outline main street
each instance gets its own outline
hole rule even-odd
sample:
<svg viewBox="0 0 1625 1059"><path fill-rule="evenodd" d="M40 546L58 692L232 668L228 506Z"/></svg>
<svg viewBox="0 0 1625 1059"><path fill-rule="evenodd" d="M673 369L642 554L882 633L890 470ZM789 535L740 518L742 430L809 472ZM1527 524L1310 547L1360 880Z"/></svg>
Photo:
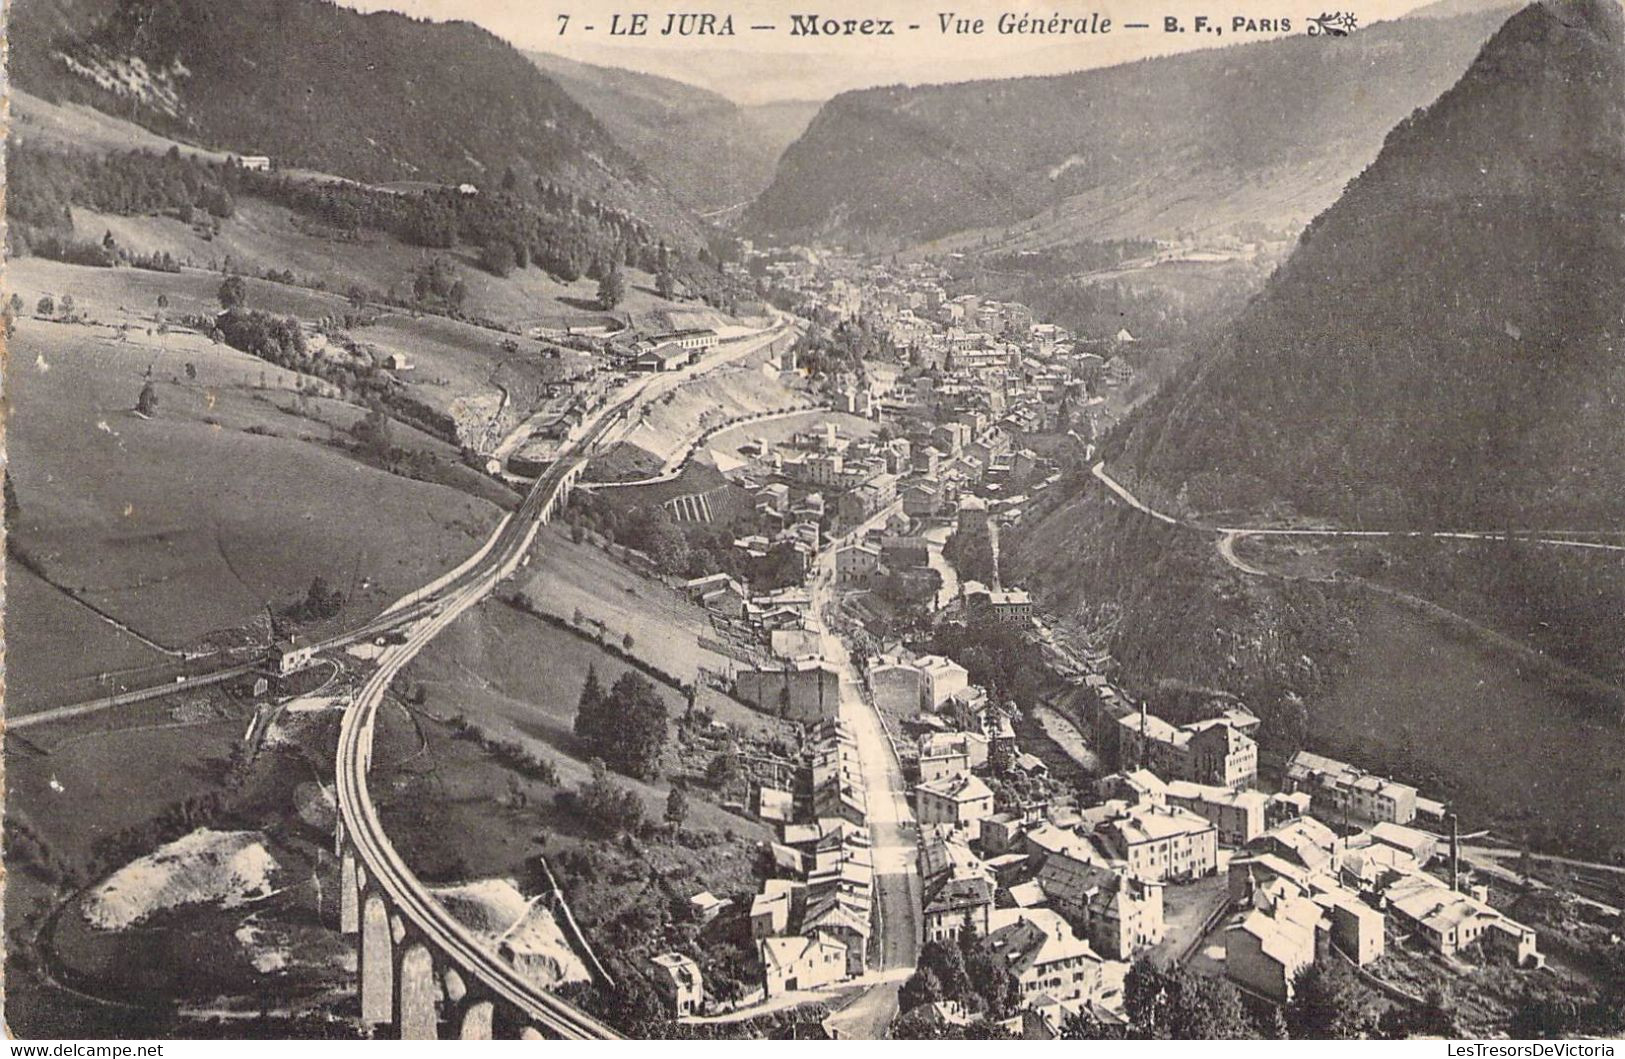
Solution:
<svg viewBox="0 0 1625 1059"><path fill-rule="evenodd" d="M860 539L866 532L883 524L900 509L895 503L821 551L810 585L815 612L824 617L822 648L825 659L840 670L839 718L852 732L859 752L865 784L879 921L880 971L885 977L833 1017L831 1022L845 1037L882 1039L897 1011L897 994L904 972L916 966L922 930L921 917L922 890L917 861L917 828L898 756L880 713L863 695L861 678L845 641L831 629L835 600L835 550L849 540Z"/></svg>

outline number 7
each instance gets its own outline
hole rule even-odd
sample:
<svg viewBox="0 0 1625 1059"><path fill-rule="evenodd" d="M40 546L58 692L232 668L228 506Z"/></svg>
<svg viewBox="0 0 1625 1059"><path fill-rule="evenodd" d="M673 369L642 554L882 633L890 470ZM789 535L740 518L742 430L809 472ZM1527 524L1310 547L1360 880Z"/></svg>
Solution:
<svg viewBox="0 0 1625 1059"><path fill-rule="evenodd" d="M560 22L559 35L564 35L567 28L570 16L567 14L560 14L556 16Z"/></svg>

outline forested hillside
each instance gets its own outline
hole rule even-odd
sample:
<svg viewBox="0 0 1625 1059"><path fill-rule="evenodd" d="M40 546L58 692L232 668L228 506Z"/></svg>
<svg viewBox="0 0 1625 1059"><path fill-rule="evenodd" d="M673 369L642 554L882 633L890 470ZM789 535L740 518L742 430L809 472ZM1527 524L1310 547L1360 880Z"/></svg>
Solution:
<svg viewBox="0 0 1625 1059"><path fill-rule="evenodd" d="M779 155L804 129L817 105L795 103L746 108L707 90L662 77L577 62L547 53L529 52L530 59L558 83L669 188L682 203L702 213L723 210L752 199L770 183Z"/></svg>
<svg viewBox="0 0 1625 1059"><path fill-rule="evenodd" d="M1138 421L1123 461L1150 487L1198 506L1252 508L1271 500L1352 524L1412 527L1450 526L1608 528L1625 518L1625 349L1625 79L1625 39L1619 6L1609 0L1534 5L1509 20L1454 89L1392 132L1378 160L1304 234L1288 263L1242 317L1228 341Z"/></svg>
<svg viewBox="0 0 1625 1059"><path fill-rule="evenodd" d="M1530 6L1507 21L1455 87L1390 134L1378 160L1304 234L1296 251L1225 336L1107 441L1103 453L1113 473L1157 506L1231 526L1299 517L1353 527L1616 530L1625 511L1625 364L1620 346L1625 327L1625 22L1614 0L1561 1ZM1611 747L1617 739L1625 638L1616 615L1625 584L1618 557L1516 541L1488 543L1425 539L1237 541L1247 571L1220 558L1217 532L1167 526L1125 506L1085 475L1039 506L1005 542L1006 577L1034 586L1044 605L1112 649L1124 683L1155 698L1158 683L1171 677L1242 695L1286 746L1307 726L1324 749L1417 778L1542 844L1607 850L1618 832L1585 813L1559 812L1556 792L1539 783L1489 782L1510 732L1543 746ZM1574 783L1561 796L1602 806L1611 794Z"/></svg>
<svg viewBox="0 0 1625 1059"><path fill-rule="evenodd" d="M539 180L564 192L624 211L677 240L697 246L701 234L691 214L568 93L502 40L469 23L429 23L390 13L362 14L319 0L20 0L12 8L11 61L18 86L47 98L81 101L183 139L369 182L415 181L495 187L511 169L525 186Z"/></svg>
<svg viewBox="0 0 1625 1059"><path fill-rule="evenodd" d="M803 136L785 152L774 181L747 213L748 230L784 236L924 240L970 229L1005 226L1039 215L1090 238L1165 235L1246 220L1270 223L1307 220L1332 201L1345 182L1371 161L1388 129L1453 83L1506 13L1502 9L1455 18L1403 20L1374 25L1344 39L1298 36L1057 76L916 87L896 86L842 94L824 106Z"/></svg>

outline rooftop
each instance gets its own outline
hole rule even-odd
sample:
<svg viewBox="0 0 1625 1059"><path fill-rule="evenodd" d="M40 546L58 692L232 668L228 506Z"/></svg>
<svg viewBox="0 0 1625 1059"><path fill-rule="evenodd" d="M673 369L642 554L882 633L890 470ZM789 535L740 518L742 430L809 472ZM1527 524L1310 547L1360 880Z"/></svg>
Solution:
<svg viewBox="0 0 1625 1059"><path fill-rule="evenodd" d="M973 775L957 775L917 785L917 792L962 803L992 796L992 790L979 778Z"/></svg>

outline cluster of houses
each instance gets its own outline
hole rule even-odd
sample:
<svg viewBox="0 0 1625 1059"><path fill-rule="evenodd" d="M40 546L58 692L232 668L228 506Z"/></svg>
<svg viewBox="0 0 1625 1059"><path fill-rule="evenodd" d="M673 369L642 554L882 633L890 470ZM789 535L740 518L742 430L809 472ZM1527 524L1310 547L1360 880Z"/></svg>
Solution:
<svg viewBox="0 0 1625 1059"><path fill-rule="evenodd" d="M1535 932L1491 906L1484 888L1464 885L1447 841L1415 825L1420 819L1444 823L1445 808L1407 786L1310 752L1291 758L1279 793L1256 790L1258 717L1235 703L1218 704L1201 720L1176 725L1157 717L1102 681L1095 686L1097 744L1117 771L1099 781L1092 803L1078 807L1043 801L997 803L985 779L1000 755L1021 755L1012 737L1005 748L981 723L992 711L960 666L941 658L879 658L869 666L870 692L896 709L912 704L922 721L951 717L957 722L918 737L916 802L925 940L955 940L967 925L1021 968L1023 1036L1054 1036L1068 1015L1086 1010L1098 1019L1121 1018L1121 982L1127 963L1157 946L1176 946L1160 958L1182 959L1204 941L1223 952L1223 973L1245 992L1280 1003L1291 999L1299 972L1319 960L1337 959L1363 969L1381 958L1392 938L1412 939L1445 958L1475 944L1520 966L1540 965ZM1205 921L1173 938L1163 912L1165 891L1217 878L1224 883Z"/></svg>
<svg viewBox="0 0 1625 1059"><path fill-rule="evenodd" d="M834 985L863 975L869 962L875 923L874 874L864 781L853 735L841 722L832 721L808 728L795 758L746 763L753 776L752 808L763 821L777 828L779 839L770 846L773 870L756 893L740 899L719 898L706 891L689 899L693 914L704 925L730 912L741 920L760 962L760 991L751 998L757 1002ZM700 1013L707 1008L703 977L694 959L671 951L652 958L655 983L674 1018Z"/></svg>
<svg viewBox="0 0 1625 1059"><path fill-rule="evenodd" d="M1097 432L1109 413L1101 398L1135 378L1126 354L1137 340L1126 328L1099 338L1076 337L1060 326L1037 320L1030 306L970 294L950 295L951 278L938 266L929 262L885 263L793 247L761 269L776 287L795 296L800 314L827 322L860 321L873 333L883 334L912 366L907 378L884 390L837 386L849 410L865 415L875 408L889 421L948 423L962 413L980 414L981 426L964 421L977 442L988 426L998 426L1008 435L1065 430L1076 416ZM972 450L967 455L979 462L960 469L972 476L1011 469L996 454ZM945 466L960 460L960 451L933 441Z"/></svg>
<svg viewBox="0 0 1625 1059"><path fill-rule="evenodd" d="M824 658L822 623L815 614L811 592L799 585L751 596L746 587L730 575L720 573L686 581L684 588L689 598L711 612L713 622L733 635L733 647L727 648L739 663L732 676L732 692L739 700L764 713L800 724L817 724L835 719L839 705L839 668Z"/></svg>
<svg viewBox="0 0 1625 1059"><path fill-rule="evenodd" d="M750 927L762 961L765 998L833 984L862 974L868 961L874 921L874 882L865 787L853 734L837 720L818 726L805 741L793 791L762 787L757 796L761 805L791 805L791 817L777 821L781 839L771 847L777 876L766 880L750 904Z"/></svg>
<svg viewBox="0 0 1625 1059"><path fill-rule="evenodd" d="M611 344L610 350L613 361L624 370L641 373L656 373L677 370L697 362L702 355L720 342L720 334L711 328L686 328L640 336L628 344Z"/></svg>
<svg viewBox="0 0 1625 1059"><path fill-rule="evenodd" d="M1439 834L1413 825L1446 826L1448 809L1411 786L1310 751L1299 751L1286 763L1279 792L1267 796L1256 790L1258 718L1240 707L1226 706L1201 720L1176 726L1129 704L1128 698L1101 677L1090 677L1097 742L1124 771L1102 783L1103 794L1138 806L1182 811L1210 823L1229 852L1227 867L1233 920L1224 931L1226 974L1244 989L1279 1002L1290 999L1298 972L1332 952L1362 968L1383 955L1387 936L1409 937L1445 957L1475 943L1524 967L1541 963L1534 932L1489 905L1485 888L1465 885L1453 850L1443 875L1427 870L1442 856ZM1172 864L1178 850L1140 858L1143 865Z"/></svg>
<svg viewBox="0 0 1625 1059"><path fill-rule="evenodd" d="M1054 1036L1072 1013L1121 1020L1122 978L1130 961L1161 945L1168 959L1185 959L1201 942L1237 986L1258 997L1287 1002L1302 969L1333 958L1367 969L1398 939L1414 940L1445 958L1473 945L1523 966L1540 963L1534 932L1490 906L1487 893L1464 882L1453 853L1439 871L1446 808L1404 784L1307 751L1291 758L1277 793L1258 791L1260 719L1237 702L1211 703L1190 719L1166 721L1092 671L1085 676L1083 727L1109 774L1082 806L1042 795L1045 763L1020 749L1010 716L951 659L889 646L864 664L866 692L882 714L910 721L899 751L912 775L925 941L954 942L968 927L1009 965L1021 987L1023 1036ZM871 438L850 438L830 423L781 443L755 442L753 500L765 530L734 545L767 564L793 551L805 577L832 525L873 527L834 551L836 583L853 590L931 567L924 529L956 519L960 535L984 535L996 555L999 527L1019 521L1026 501L1057 480L1050 466L1015 440L1028 432L1086 427L1102 393L1133 378L1121 353L1134 339L1125 330L1105 343L1088 343L1034 320L1025 306L947 295L928 267L907 266L883 283L807 254L772 264L781 285L800 291L820 312L882 326L913 364L888 383L837 378L833 388L846 412L885 419L890 429ZM838 722L840 671L823 656L824 633L801 586L755 596L721 574L688 585L696 601L749 628L762 654L735 675L735 694L758 709L813 729L797 761L759 782L757 812L781 829L772 851L777 871L750 900L750 931L761 955L764 997L834 984L862 973L870 954L874 902L866 794L851 736ZM964 580L956 597L963 610L1027 628L1034 622L1031 595L999 583ZM1219 903L1196 925L1164 919L1165 892L1199 885Z"/></svg>
<svg viewBox="0 0 1625 1059"><path fill-rule="evenodd" d="M770 537L766 532L736 539L733 546L753 561L779 564L777 573L787 572L795 582L782 589L754 595L736 577L721 573L691 580L684 587L689 597L712 613L713 623L728 629L743 653L732 683L735 696L763 712L792 721L814 725L836 717L840 674L823 655L823 628L812 610L812 596L804 586L825 539L824 524L869 525L862 537L850 535L833 552L835 582L844 589L863 589L893 576L903 584L940 585L940 575L932 564L932 545L925 535L932 524L928 517L907 515L895 492L898 475L883 468L907 462L912 451L907 439L850 439L828 424L798 436L788 448L802 455L791 463L803 475L813 468L825 490L843 489L832 520L822 492L793 491L789 482L771 481L754 494L760 524L776 519L783 528ZM1034 605L1028 591L969 580L951 600L934 600L1016 624L1030 624ZM925 660L926 672L899 658L896 669L875 674L881 685L911 683L914 697L930 699L935 710L949 694L963 689L963 669L954 687L951 671L938 672L944 660ZM988 503L970 495L961 498L956 514L960 533L996 533L988 518ZM858 475L843 479L852 466L843 461L843 453L858 452ZM783 453L773 453L774 479L783 475ZM759 452L772 452L766 440L756 442Z"/></svg>

